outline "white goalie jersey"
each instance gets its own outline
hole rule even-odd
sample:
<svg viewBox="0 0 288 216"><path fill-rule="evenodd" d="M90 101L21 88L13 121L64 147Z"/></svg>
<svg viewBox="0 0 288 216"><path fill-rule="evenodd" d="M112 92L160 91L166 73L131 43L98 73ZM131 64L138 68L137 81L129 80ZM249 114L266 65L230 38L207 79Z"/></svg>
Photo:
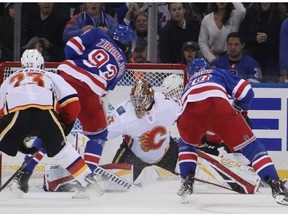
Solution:
<svg viewBox="0 0 288 216"><path fill-rule="evenodd" d="M133 143L129 146L134 154L143 161L152 164L161 159L165 154L169 146L170 136L170 132L176 119L177 119L176 115L180 110L180 104L173 100L166 97L161 93L155 91L154 96L155 102L151 110L145 113L145 115L141 118L137 118L132 102L128 100L120 104L108 117L109 124L108 127L108 140L123 135L128 135L133 139Z"/></svg>

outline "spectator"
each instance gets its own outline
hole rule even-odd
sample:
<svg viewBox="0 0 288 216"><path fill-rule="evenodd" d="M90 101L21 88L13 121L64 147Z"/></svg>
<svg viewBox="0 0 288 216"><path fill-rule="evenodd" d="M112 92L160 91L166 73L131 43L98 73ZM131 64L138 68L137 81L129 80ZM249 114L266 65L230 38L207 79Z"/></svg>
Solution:
<svg viewBox="0 0 288 216"><path fill-rule="evenodd" d="M279 83L288 83L288 18L286 18L283 22L281 26L280 34L280 38L279 55L279 59L280 65L279 63L280 69L280 74Z"/></svg>
<svg viewBox="0 0 288 216"><path fill-rule="evenodd" d="M147 43L145 39L139 38L138 38L136 42L136 44L135 48L132 52L132 56L130 60L131 63L147 63Z"/></svg>
<svg viewBox="0 0 288 216"><path fill-rule="evenodd" d="M247 13L245 18L241 24L240 29L240 35L245 43L245 53L251 56L257 60L262 70L263 78L263 82L278 82L279 76L279 40L280 30L281 24L285 16L285 9L283 4L279 3L252 3L247 9Z"/></svg>
<svg viewBox="0 0 288 216"><path fill-rule="evenodd" d="M58 12L60 11L56 11L54 7L54 3L38 3L38 10L34 12L27 14L27 18L24 22L23 39L22 44L26 44L30 39L34 37L45 38L48 40L51 45L49 52L51 56L50 61L61 61L65 59L64 50L64 44L62 40L62 35L67 19Z"/></svg>
<svg viewBox="0 0 288 216"><path fill-rule="evenodd" d="M116 29L117 24L114 20L110 15L106 14L102 8L103 3L92 3L88 2L90 3L84 3L81 12L72 17L65 27L63 34L63 41L66 42L73 37L78 36L79 36L86 31L91 29L98 28L99 28L104 32L111 36L114 29L115 27Z"/></svg>
<svg viewBox="0 0 288 216"><path fill-rule="evenodd" d="M10 53L8 48L4 46L3 42L1 40L0 43L0 63L7 61L9 61L13 60L11 53Z"/></svg>
<svg viewBox="0 0 288 216"><path fill-rule="evenodd" d="M208 3L200 3L196 2L198 3L187 3L185 8L186 8L185 18L191 18L191 17L199 23L200 26L203 19L207 14L207 9Z"/></svg>
<svg viewBox="0 0 288 216"><path fill-rule="evenodd" d="M15 9L15 3L6 3L4 6L4 16L2 17L0 17L0 41L2 41L7 49L8 49L8 51L13 57L14 41L14 20L16 12Z"/></svg>
<svg viewBox="0 0 288 216"><path fill-rule="evenodd" d="M140 11L144 11L147 12L148 8L148 3L129 2L119 7L116 11L117 15L116 18L119 24L130 26L133 29L135 29L134 17L136 13Z"/></svg>
<svg viewBox="0 0 288 216"><path fill-rule="evenodd" d="M199 49L198 43L197 43L193 41L188 41L184 43L182 47L182 63L186 65L187 67L189 63L197 56Z"/></svg>
<svg viewBox="0 0 288 216"><path fill-rule="evenodd" d="M228 35L227 40L227 54L220 56L212 61L211 66L215 66L217 68L225 69L230 71L239 77L246 80L251 83L258 83L262 81L262 74L261 69L257 61L251 57L243 53L244 44L241 40L240 36L238 32L233 32Z"/></svg>
<svg viewBox="0 0 288 216"><path fill-rule="evenodd" d="M206 59L210 62L223 53L226 52L226 40L228 33L238 31L239 26L242 20L244 19L246 11L242 3L212 3L208 5L211 6L211 12L203 18L200 29L200 32L198 41L201 52ZM235 9L232 8L234 4Z"/></svg>
<svg viewBox="0 0 288 216"><path fill-rule="evenodd" d="M184 42L189 41L197 41L199 33L199 25L196 21L192 19L186 20L184 16L185 16L185 10L182 3L169 3L168 6L170 12L171 18L164 27L160 30L159 35L159 49L160 61L163 63L181 63L181 54L182 50L181 49Z"/></svg>
<svg viewBox="0 0 288 216"><path fill-rule="evenodd" d="M143 11L140 11L136 13L134 18L135 24L135 28L136 36L139 38L144 38L147 42L148 26L148 15L147 13Z"/></svg>
<svg viewBox="0 0 288 216"><path fill-rule="evenodd" d="M26 45L22 47L23 50L30 49L36 49L41 53L43 57L45 62L49 62L50 58L50 56L47 50L49 49L50 45L49 41L45 38L42 38L34 37L30 39Z"/></svg>
<svg viewBox="0 0 288 216"><path fill-rule="evenodd" d="M105 2L105 12L114 18L114 19L118 24L117 19L116 15L117 17L117 8L121 7L123 5L127 3L119 3L113 2L111 3Z"/></svg>
<svg viewBox="0 0 288 216"><path fill-rule="evenodd" d="M140 12L148 12L148 3L131 2L123 5L119 7L116 11L115 17L117 21L121 24L129 26L133 29L135 29L135 24L136 14ZM166 3L155 3L157 4L158 18L158 30L159 30L164 27L168 20L170 20L170 14L168 8L168 4Z"/></svg>

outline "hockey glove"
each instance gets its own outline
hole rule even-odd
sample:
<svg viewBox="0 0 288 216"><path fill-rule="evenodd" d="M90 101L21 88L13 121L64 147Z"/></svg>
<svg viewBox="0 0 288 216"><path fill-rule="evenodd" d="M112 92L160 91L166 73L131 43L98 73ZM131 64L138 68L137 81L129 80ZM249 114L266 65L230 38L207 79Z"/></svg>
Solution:
<svg viewBox="0 0 288 216"><path fill-rule="evenodd" d="M201 142L204 144L200 146L199 149L200 150L213 155L218 156L219 154L218 148L223 147L224 145L224 143L219 143L208 141L206 135L204 135L201 140Z"/></svg>

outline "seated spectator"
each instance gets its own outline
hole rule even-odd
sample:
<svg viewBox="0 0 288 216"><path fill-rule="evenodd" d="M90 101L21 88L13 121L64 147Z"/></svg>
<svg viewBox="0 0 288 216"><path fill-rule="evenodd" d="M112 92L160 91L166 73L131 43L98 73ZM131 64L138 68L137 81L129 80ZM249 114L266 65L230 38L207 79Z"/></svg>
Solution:
<svg viewBox="0 0 288 216"><path fill-rule="evenodd" d="M34 37L30 39L26 45L22 47L23 51L25 51L27 49L36 49L41 53L43 57L45 62L49 62L50 58L50 56L48 52L50 45L49 41L45 38L42 38Z"/></svg>
<svg viewBox="0 0 288 216"><path fill-rule="evenodd" d="M278 82L280 74L279 73L279 46L280 30L281 24L285 17L285 6L281 3L251 3L247 9L246 17L241 24L239 32L241 37L245 43L245 53L253 57L260 65L262 72L263 78L263 82L270 83L274 83Z"/></svg>
<svg viewBox="0 0 288 216"><path fill-rule="evenodd" d="M14 41L14 20L16 12L15 7L15 3L6 3L4 6L4 13L3 17L0 17L0 39L3 43L8 51L13 57Z"/></svg>
<svg viewBox="0 0 288 216"><path fill-rule="evenodd" d="M138 38L136 42L136 45L133 51L132 52L132 56L130 62L133 63L147 63L147 41L145 39L139 38Z"/></svg>
<svg viewBox="0 0 288 216"><path fill-rule="evenodd" d="M212 61L211 66L215 66L216 68L220 68L229 70L236 75L241 78L246 80L251 83L258 83L262 81L262 74L261 69L257 61L251 57L243 53L244 45L243 41L242 41L238 32L233 32L228 35L227 40L227 54L220 56Z"/></svg>
<svg viewBox="0 0 288 216"><path fill-rule="evenodd" d="M279 83L288 83L288 18L286 18L282 23L280 31L280 39L279 54L279 58L280 74Z"/></svg>
<svg viewBox="0 0 288 216"><path fill-rule="evenodd" d="M210 13L206 15L203 19L201 24L199 37L198 41L201 52L204 57L210 62L221 54L226 52L226 41L227 35L231 32L238 31L239 26L241 22L245 16L246 10L242 3L209 3Z"/></svg>
<svg viewBox="0 0 288 216"><path fill-rule="evenodd" d="M183 3L169 3L168 6L170 12L171 18L164 27L160 30L159 35L159 54L161 63L180 63L181 61L182 45L187 41L197 41L199 33L199 23L192 19L185 19L185 11Z"/></svg>
<svg viewBox="0 0 288 216"><path fill-rule="evenodd" d="M62 16L61 12L56 10L54 3L44 2L46 3L38 3L37 11L31 11L31 13L27 13L27 16L24 21L23 27L24 29L22 35L22 45L27 44L30 39L34 37L42 38L46 38L49 42L51 44L51 48L49 52L50 56L51 56L50 61L54 61L57 62L65 60L64 49L64 43L62 40L62 36L65 25L67 22L67 17Z"/></svg>
<svg viewBox="0 0 288 216"><path fill-rule="evenodd" d="M106 14L102 8L102 3L92 3L88 2L90 3L84 3L82 8L82 12L79 13L72 17L68 23L67 24L63 32L63 41L66 42L70 39L75 36L79 36L86 31L95 28L100 28L104 32L111 36L114 28L118 25L110 15Z"/></svg>
<svg viewBox="0 0 288 216"><path fill-rule="evenodd" d="M189 63L195 58L196 58L198 53L199 49L198 43L197 43L193 41L188 41L184 43L182 47L182 62L180 62L186 65L187 67Z"/></svg>

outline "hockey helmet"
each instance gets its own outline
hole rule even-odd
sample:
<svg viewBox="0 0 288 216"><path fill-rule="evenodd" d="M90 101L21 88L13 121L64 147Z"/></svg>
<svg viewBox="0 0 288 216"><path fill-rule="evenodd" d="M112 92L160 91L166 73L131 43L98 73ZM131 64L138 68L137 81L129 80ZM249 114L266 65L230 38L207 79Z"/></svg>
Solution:
<svg viewBox="0 0 288 216"><path fill-rule="evenodd" d="M113 30L112 39L115 41L119 44L121 44L124 46L130 46L132 50L135 48L136 40L136 35L134 31L129 27L124 25L119 25Z"/></svg>
<svg viewBox="0 0 288 216"><path fill-rule="evenodd" d="M148 81L143 80L139 80L132 88L130 96L131 98L132 103L135 109L137 117L140 118L144 116L145 112L150 110L154 101L154 90L151 86Z"/></svg>
<svg viewBox="0 0 288 216"><path fill-rule="evenodd" d="M170 97L170 98L179 100L183 91L184 86L183 82L183 78L180 76L176 74L172 74L168 76L163 80L162 87L162 91L166 97Z"/></svg>
<svg viewBox="0 0 288 216"><path fill-rule="evenodd" d="M43 69L44 67L44 59L41 53L36 49L26 49L23 53L21 59L21 67L24 68L34 68Z"/></svg>
<svg viewBox="0 0 288 216"><path fill-rule="evenodd" d="M195 72L199 72L201 70L209 69L211 68L208 62L205 58L196 58L192 60L189 64L187 70L188 76L191 77Z"/></svg>

